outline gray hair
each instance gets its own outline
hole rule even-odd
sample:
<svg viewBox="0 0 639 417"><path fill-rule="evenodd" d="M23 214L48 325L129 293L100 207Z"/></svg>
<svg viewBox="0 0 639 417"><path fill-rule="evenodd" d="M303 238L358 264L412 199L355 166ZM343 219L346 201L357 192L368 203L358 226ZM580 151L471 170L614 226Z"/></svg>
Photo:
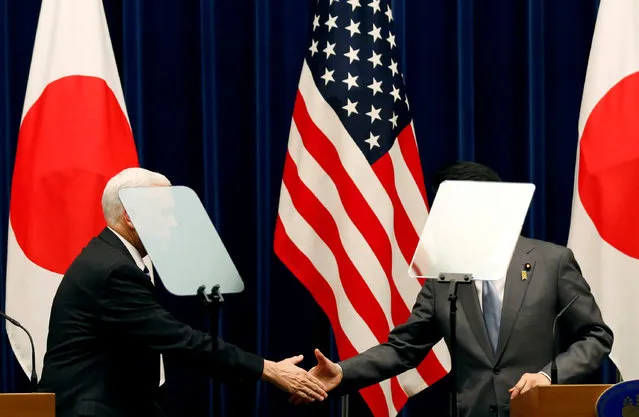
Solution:
<svg viewBox="0 0 639 417"><path fill-rule="evenodd" d="M101 202L105 220L108 225L112 225L117 224L124 213L124 208L120 200L119 195L120 189L125 188L148 186L171 186L170 182L164 175L141 168L137 167L126 168L111 178L107 183L104 189Z"/></svg>

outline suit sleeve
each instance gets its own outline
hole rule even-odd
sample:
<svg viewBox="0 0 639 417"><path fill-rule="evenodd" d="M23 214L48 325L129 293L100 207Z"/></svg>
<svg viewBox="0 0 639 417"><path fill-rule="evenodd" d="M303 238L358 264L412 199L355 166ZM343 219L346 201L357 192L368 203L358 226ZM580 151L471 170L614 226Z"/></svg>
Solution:
<svg viewBox="0 0 639 417"><path fill-rule="evenodd" d="M428 279L419 294L410 316L406 322L394 328L389 335L387 342L376 346L358 355L339 363L343 370L343 379L338 389L339 393L349 392L363 388L399 374L420 364L427 354L442 336L433 319L434 311L434 284Z"/></svg>
<svg viewBox="0 0 639 417"><path fill-rule="evenodd" d="M583 276L571 250L566 248L561 258L558 269L558 294L559 310L567 305L576 294L580 296L559 320L563 330L568 330L574 341L565 352L556 357L558 382L562 384L579 382L580 379L596 371L610 351L613 343L613 334L610 328L604 323L601 312L587 283ZM550 375L551 363L544 367L542 371Z"/></svg>
<svg viewBox="0 0 639 417"><path fill-rule="evenodd" d="M150 281L137 267L125 265L119 267L109 272L100 302L101 313L105 324L113 329L118 334L123 334L127 340L147 346L150 350L172 356L182 361L189 362L207 371L210 375L241 380L257 380L262 376L264 362L263 358L245 351L218 338L214 339L208 334L198 331L178 321L157 302Z"/></svg>

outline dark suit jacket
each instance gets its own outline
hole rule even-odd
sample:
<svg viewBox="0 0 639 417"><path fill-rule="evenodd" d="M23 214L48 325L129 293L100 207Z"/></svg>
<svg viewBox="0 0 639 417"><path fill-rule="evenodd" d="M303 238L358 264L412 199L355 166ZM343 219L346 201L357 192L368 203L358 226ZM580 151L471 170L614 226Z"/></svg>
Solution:
<svg viewBox="0 0 639 417"><path fill-rule="evenodd" d="M543 371L550 375L550 363L552 359L552 325L555 314L575 296L580 296L560 320L561 331L573 341L566 350L557 357L559 383L575 383L588 376L598 368L611 349L613 338L611 330L604 323L599 309L571 251L566 248L545 242L521 237L517 245L506 278L499 338L495 354L491 347L474 285L459 285L458 292L457 335L458 347L458 406L461 417L509 416L509 390L524 373ZM450 340L448 286L427 280L418 297L408 321L392 330L388 341L341 363L344 377L340 391L352 391L381 381L418 365L433 346L443 337L449 346ZM521 272L527 262L532 265L524 281Z"/></svg>
<svg viewBox="0 0 639 417"><path fill-rule="evenodd" d="M92 239L70 266L63 278L52 304L44 366L39 390L56 394L56 416L61 417L89 416L112 417L141 417L163 415L156 404L159 381L160 353L199 367L212 375L249 380L258 380L263 370L263 359L192 328L176 320L157 303L154 285L135 263L125 246L111 230L105 228L98 237Z"/></svg>

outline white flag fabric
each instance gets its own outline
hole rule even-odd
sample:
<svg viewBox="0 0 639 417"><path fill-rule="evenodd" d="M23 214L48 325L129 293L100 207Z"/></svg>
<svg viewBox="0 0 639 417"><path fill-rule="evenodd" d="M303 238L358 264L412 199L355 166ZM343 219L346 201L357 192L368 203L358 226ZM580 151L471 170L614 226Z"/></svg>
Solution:
<svg viewBox="0 0 639 417"><path fill-rule="evenodd" d="M138 159L128 118L102 2L98 0L42 0L19 134L12 184L8 238L6 290L6 312L32 332L35 345L37 375L41 375L48 331L48 322L53 298L65 271L84 246L105 227L100 201L107 180L124 168L138 165ZM27 374L31 373L31 348L27 336L19 329L8 324L7 333L19 363Z"/></svg>
<svg viewBox="0 0 639 417"><path fill-rule="evenodd" d="M639 364L636 353L636 343L639 339L639 324L636 319L639 315L639 217L636 206L639 201L639 104L639 3L633 0L601 0L590 54L579 119L579 136L571 221L568 245L573 251L602 311L604 320L612 329L615 337L611 357L625 380L639 378Z"/></svg>

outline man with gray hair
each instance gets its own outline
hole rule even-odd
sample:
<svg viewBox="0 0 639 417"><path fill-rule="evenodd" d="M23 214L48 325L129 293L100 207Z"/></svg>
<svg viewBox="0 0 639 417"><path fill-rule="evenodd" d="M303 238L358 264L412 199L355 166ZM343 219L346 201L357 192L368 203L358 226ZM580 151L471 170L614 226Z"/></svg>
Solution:
<svg viewBox="0 0 639 417"><path fill-rule="evenodd" d="M113 177L106 185L102 198L102 206L107 226L97 237L93 238L73 262L65 274L53 300L43 372L39 390L56 393L56 416L61 417L90 416L123 417L165 415L157 404L160 354L204 370L214 377L247 381L262 379L287 392L312 400L322 400L327 396L322 383L295 364L303 360L301 355L277 362L269 361L179 322L157 302L154 288L143 260L147 253L130 218L119 199L118 193L121 188L148 186L171 186L169 180L162 175L140 168L128 168Z"/></svg>

